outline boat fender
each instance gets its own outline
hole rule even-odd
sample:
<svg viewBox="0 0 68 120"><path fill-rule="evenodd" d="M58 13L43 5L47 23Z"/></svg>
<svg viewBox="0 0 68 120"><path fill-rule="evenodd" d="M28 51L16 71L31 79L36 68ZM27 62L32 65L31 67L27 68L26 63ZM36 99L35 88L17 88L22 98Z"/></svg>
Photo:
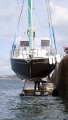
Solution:
<svg viewBox="0 0 68 120"><path fill-rule="evenodd" d="M49 64L52 64L52 56L50 54L49 59Z"/></svg>
<svg viewBox="0 0 68 120"><path fill-rule="evenodd" d="M53 62L54 65L56 63L55 58L56 57L52 56Z"/></svg>
<svg viewBox="0 0 68 120"><path fill-rule="evenodd" d="M22 51L20 49L19 53L19 56L22 56Z"/></svg>
<svg viewBox="0 0 68 120"><path fill-rule="evenodd" d="M59 63L60 63L60 55L58 53L56 56L56 62Z"/></svg>

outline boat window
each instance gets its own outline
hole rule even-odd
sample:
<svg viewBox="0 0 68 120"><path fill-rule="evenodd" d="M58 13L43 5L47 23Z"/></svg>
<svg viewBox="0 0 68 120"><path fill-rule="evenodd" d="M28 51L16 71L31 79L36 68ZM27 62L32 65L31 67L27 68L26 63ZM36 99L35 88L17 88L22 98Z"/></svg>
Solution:
<svg viewBox="0 0 68 120"><path fill-rule="evenodd" d="M50 45L50 40L41 40L41 46L44 47L49 47Z"/></svg>

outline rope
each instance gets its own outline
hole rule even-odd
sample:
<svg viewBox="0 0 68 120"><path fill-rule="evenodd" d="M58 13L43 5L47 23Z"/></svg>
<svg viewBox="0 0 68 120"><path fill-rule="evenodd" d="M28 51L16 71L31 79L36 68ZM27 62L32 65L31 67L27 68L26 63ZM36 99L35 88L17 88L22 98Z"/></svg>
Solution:
<svg viewBox="0 0 68 120"><path fill-rule="evenodd" d="M16 38L17 38L19 26L20 21L23 9L24 4L24 0L23 1L21 11L19 18L17 27L16 32L14 38L13 45L12 46L12 50L13 50L15 43Z"/></svg>
<svg viewBox="0 0 68 120"><path fill-rule="evenodd" d="M50 9L49 0L48 1L49 9L51 21L52 27L52 29L54 41L56 53L57 53L56 42L54 32L52 20L51 13Z"/></svg>
<svg viewBox="0 0 68 120"><path fill-rule="evenodd" d="M20 15L18 22L20 22L21 17L23 9L24 4L24 0L23 1L23 2Z"/></svg>
<svg viewBox="0 0 68 120"><path fill-rule="evenodd" d="M52 21L50 8L49 1L50 0L46 0L47 9L48 15L49 26L50 32L51 42L52 44L52 36L53 36L54 43L55 47L55 55L57 53L56 44L54 32ZM52 55L53 53L53 48L52 49ZM51 46L53 47L53 45ZM51 35L51 34L52 34L53 35Z"/></svg>

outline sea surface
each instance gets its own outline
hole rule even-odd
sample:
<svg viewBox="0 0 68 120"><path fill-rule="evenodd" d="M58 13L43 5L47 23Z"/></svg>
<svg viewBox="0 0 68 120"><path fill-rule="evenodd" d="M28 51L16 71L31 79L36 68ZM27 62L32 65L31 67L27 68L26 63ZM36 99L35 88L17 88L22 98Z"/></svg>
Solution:
<svg viewBox="0 0 68 120"><path fill-rule="evenodd" d="M59 98L60 97L44 96L20 96L20 94L22 91L23 86L23 82L20 80L11 80L7 79L9 80L2 79L1 81L0 79L0 120L68 120L68 103L66 103ZM31 86L33 85L28 83L27 86Z"/></svg>

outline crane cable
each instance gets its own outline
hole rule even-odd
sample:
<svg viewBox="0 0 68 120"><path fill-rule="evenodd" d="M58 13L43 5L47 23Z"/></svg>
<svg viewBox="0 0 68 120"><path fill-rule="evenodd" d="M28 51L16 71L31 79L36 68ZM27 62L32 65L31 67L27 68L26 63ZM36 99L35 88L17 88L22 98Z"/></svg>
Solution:
<svg viewBox="0 0 68 120"><path fill-rule="evenodd" d="M13 50L15 43L16 38L17 38L19 26L20 21L23 9L24 4L24 0L23 1L22 6L20 14L18 21L16 32L14 38L14 40L12 46L12 50Z"/></svg>
<svg viewBox="0 0 68 120"><path fill-rule="evenodd" d="M53 30L52 17L51 17L51 11L50 10L49 0L46 0L46 5L47 5L47 12L48 12L48 21L49 21L50 37L51 37L51 42L53 42L52 40L52 35L54 40L54 45L55 45L55 54L57 54L56 41L55 41L54 29ZM52 48L52 54L53 54L53 48ZM53 34L51 35L51 33ZM53 47L53 46L52 46Z"/></svg>

